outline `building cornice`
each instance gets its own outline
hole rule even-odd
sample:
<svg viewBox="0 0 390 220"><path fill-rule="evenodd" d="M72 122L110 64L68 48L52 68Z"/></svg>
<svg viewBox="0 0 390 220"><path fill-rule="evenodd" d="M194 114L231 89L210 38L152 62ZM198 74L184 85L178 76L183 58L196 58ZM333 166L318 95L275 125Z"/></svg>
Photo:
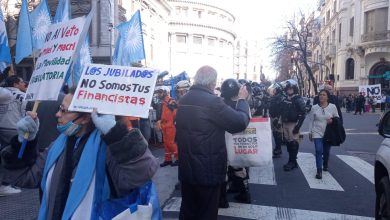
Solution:
<svg viewBox="0 0 390 220"><path fill-rule="evenodd" d="M212 5L204 3L196 2L192 1L180 0L167 0L170 2L180 2L192 4L199 5L207 6L213 8L223 11L228 14L233 18L233 20L234 22L236 18L235 17L233 14L225 9Z"/></svg>
<svg viewBox="0 0 390 220"><path fill-rule="evenodd" d="M169 24L170 26L175 25L189 26L205 28L212 29L224 32L233 36L234 39L236 39L237 35L232 31L224 29L221 28L208 25L198 24L194 23L180 22L170 22Z"/></svg>

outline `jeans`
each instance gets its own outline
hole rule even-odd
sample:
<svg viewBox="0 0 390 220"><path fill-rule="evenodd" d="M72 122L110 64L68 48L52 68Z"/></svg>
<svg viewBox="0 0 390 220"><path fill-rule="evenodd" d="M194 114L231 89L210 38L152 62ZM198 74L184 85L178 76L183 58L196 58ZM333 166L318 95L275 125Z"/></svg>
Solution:
<svg viewBox="0 0 390 220"><path fill-rule="evenodd" d="M316 165L317 169L322 169L322 165L323 163L327 165L329 157L330 151L330 145L323 142L323 138L313 138L315 146L316 156Z"/></svg>

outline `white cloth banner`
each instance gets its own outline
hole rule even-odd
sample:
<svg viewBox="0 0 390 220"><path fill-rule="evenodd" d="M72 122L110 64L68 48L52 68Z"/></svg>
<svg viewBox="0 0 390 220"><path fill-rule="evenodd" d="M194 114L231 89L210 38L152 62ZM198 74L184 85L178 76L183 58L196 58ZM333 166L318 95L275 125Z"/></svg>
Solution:
<svg viewBox="0 0 390 220"><path fill-rule="evenodd" d="M85 21L85 17L80 17L64 22L50 25L44 44L41 50L27 90L25 99L26 101L43 100L57 100L67 72L71 64L75 52L80 41L81 34L86 23Z"/></svg>
<svg viewBox="0 0 390 220"><path fill-rule="evenodd" d="M226 144L228 156L228 161L230 166L237 167L253 167L264 166L268 165L272 163L272 134L271 129L270 122L269 118L252 118L248 126L245 131L239 133L231 134L227 132L225 134Z"/></svg>
<svg viewBox="0 0 390 220"><path fill-rule="evenodd" d="M381 103L382 101L381 84L378 84L374 85L367 85L359 86L359 93L362 93L364 97L374 97L376 101L376 103Z"/></svg>
<svg viewBox="0 0 390 220"><path fill-rule="evenodd" d="M72 111L91 112L93 108L97 108L99 113L147 118L149 114L149 108L151 104L158 73L152 69L121 66L116 66L96 64L90 64L84 68L74 96L69 109Z"/></svg>

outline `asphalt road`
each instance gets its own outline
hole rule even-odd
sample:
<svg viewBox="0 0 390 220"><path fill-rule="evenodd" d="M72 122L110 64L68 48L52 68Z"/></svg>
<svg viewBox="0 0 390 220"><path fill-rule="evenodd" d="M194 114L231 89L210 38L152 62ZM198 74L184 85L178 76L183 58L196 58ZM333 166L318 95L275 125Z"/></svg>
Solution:
<svg viewBox="0 0 390 220"><path fill-rule="evenodd" d="M274 159L272 166L259 169L257 168L252 169L250 189L253 201L251 205L235 203L232 199L233 195L229 195L229 199L231 208L220 210L220 219L224 220L243 219L298 219L373 219L375 202L374 185L372 179L375 154L383 138L378 135L375 126L379 119L379 114L355 115L344 113L344 123L347 134L347 141L340 147L332 147L329 165L330 173L321 181L315 181L314 146L305 135L300 149L299 162L300 167L291 172L284 172L282 166L287 162L287 154L285 148L282 158ZM19 219L35 219L39 206L39 200L37 190L31 190L23 189L22 193L14 196L0 197L0 219L8 220ZM154 179L158 188L161 204L164 210L163 215L165 219L177 219L180 202L180 191L174 187L177 182L177 167L166 167L159 170ZM154 148L152 152L162 160L163 150ZM301 133L307 132L307 122L305 122Z"/></svg>
<svg viewBox="0 0 390 220"><path fill-rule="evenodd" d="M343 113L347 138L341 147L332 147L328 173L324 174L323 181L315 180L314 144L307 139L308 124L306 121L301 130L305 137L301 144L298 162L300 167L291 172L285 172L282 167L288 160L285 147L282 158L273 159L273 167L264 169L252 168L250 190L252 197L252 205L235 203L230 194L229 200L232 208L219 210L219 218L224 220L233 219L339 219L374 219L375 196L373 178L375 154L383 138L378 135L376 126L380 117L380 113L373 114L355 115L348 113ZM177 219L180 206L180 191L176 190L164 206L164 219Z"/></svg>

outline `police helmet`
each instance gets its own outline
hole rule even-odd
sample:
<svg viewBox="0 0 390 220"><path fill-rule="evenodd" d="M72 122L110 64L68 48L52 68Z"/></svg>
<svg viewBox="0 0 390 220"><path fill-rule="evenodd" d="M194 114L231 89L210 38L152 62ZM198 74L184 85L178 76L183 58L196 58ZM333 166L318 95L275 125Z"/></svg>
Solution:
<svg viewBox="0 0 390 220"><path fill-rule="evenodd" d="M284 81L281 83L284 88L284 90L286 93L288 89L292 88L294 90L294 94L298 94L299 92L298 84L295 80L291 79Z"/></svg>
<svg viewBox="0 0 390 220"><path fill-rule="evenodd" d="M275 84L271 84L268 88L267 91L269 95L273 96L279 94L283 92L283 88L281 84L279 83L273 83Z"/></svg>
<svg viewBox="0 0 390 220"><path fill-rule="evenodd" d="M187 80L182 80L180 81L176 84L175 89L179 91L182 90L188 90L191 86L190 82Z"/></svg>
<svg viewBox="0 0 390 220"><path fill-rule="evenodd" d="M230 98L234 97L238 95L240 89L240 85L238 81L234 79L227 79L222 83L221 88L221 97L229 99Z"/></svg>

